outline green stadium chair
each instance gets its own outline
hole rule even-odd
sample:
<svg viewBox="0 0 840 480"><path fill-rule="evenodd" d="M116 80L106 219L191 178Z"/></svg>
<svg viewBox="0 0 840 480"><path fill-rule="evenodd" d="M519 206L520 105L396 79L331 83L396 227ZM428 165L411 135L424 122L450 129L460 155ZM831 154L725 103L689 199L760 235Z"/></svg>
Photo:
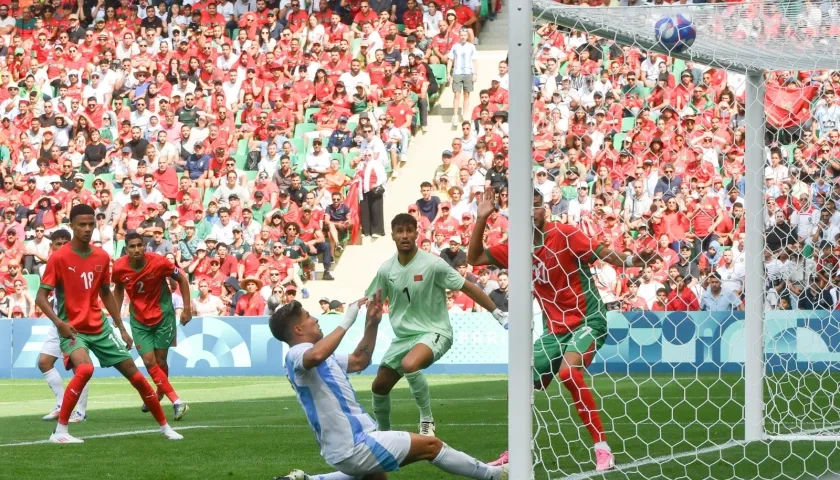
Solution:
<svg viewBox="0 0 840 480"><path fill-rule="evenodd" d="M347 128L350 132L354 132L358 125L358 123L356 122L348 122L347 124Z"/></svg>
<svg viewBox="0 0 840 480"><path fill-rule="evenodd" d="M336 159L338 160L340 165L343 165L345 160L344 159L344 155L341 153L331 153L331 157L332 159Z"/></svg>
<svg viewBox="0 0 840 480"><path fill-rule="evenodd" d="M236 127L240 127L242 123L241 121L242 111L243 110L238 110L235 115L235 125Z"/></svg>
<svg viewBox="0 0 840 480"><path fill-rule="evenodd" d="M247 155L243 155L245 156L234 156L236 163L235 167L239 170L245 170L245 169L247 165Z"/></svg>
<svg viewBox="0 0 840 480"><path fill-rule="evenodd" d="M348 152L344 157L345 160L344 167L351 169L354 169L351 165L351 161L357 157L360 153L361 152Z"/></svg>
<svg viewBox="0 0 840 480"><path fill-rule="evenodd" d="M84 189L92 191L93 189L93 183L95 176L94 174L84 174L85 179L84 184Z"/></svg>
<svg viewBox="0 0 840 480"><path fill-rule="evenodd" d="M626 138L626 134L622 133L618 133L614 135L613 140L613 145L615 149L620 150L623 148L624 139Z"/></svg>
<svg viewBox="0 0 840 480"><path fill-rule="evenodd" d="M114 174L103 174L99 175L106 184L112 184L115 182L115 178Z"/></svg>
<svg viewBox="0 0 840 480"><path fill-rule="evenodd" d="M317 113L320 111L320 107L310 107L305 110L304 119L306 122L310 122L313 114Z"/></svg>
<svg viewBox="0 0 840 480"><path fill-rule="evenodd" d="M399 33L400 33L404 32L405 28L406 28L404 24L397 24L397 28Z"/></svg>
<svg viewBox="0 0 840 480"><path fill-rule="evenodd" d="M446 85L448 75L447 72L447 66L443 64L433 64L429 65L438 85L442 88Z"/></svg>
<svg viewBox="0 0 840 480"><path fill-rule="evenodd" d="M564 199L571 200L577 197L577 192L576 187L572 186L564 186L560 188Z"/></svg>
<svg viewBox="0 0 840 480"><path fill-rule="evenodd" d="M212 198L213 194L215 193L216 189L215 187L211 187L206 189L203 200L203 204L205 208L206 208Z"/></svg>
<svg viewBox="0 0 840 480"><path fill-rule="evenodd" d="M259 172L257 171L246 171L246 177L248 181L253 181L256 179Z"/></svg>
<svg viewBox="0 0 840 480"><path fill-rule="evenodd" d="M294 139L304 139L304 134L315 131L316 127L316 124L307 122L308 123L303 123L295 125Z"/></svg>
<svg viewBox="0 0 840 480"><path fill-rule="evenodd" d="M358 54L360 50L361 38L354 38L351 43L351 50L354 57Z"/></svg>
<svg viewBox="0 0 840 480"><path fill-rule="evenodd" d="M686 64L684 60L674 59L672 67L672 72L676 80L678 84L679 82L681 73L686 69Z"/></svg>
<svg viewBox="0 0 840 480"><path fill-rule="evenodd" d="M236 154L247 154L248 146L248 140L246 139L242 139L238 141Z"/></svg>
<svg viewBox="0 0 840 480"><path fill-rule="evenodd" d="M622 119L622 132L626 132L631 130L635 127L636 119L635 117L626 117Z"/></svg>
<svg viewBox="0 0 840 480"><path fill-rule="evenodd" d="M306 152L306 146L303 137L296 137L289 140L292 145L296 151L298 156L304 156Z"/></svg>
<svg viewBox="0 0 840 480"><path fill-rule="evenodd" d="M563 76L567 74L569 66L569 62L567 61L562 64L558 70L558 75Z"/></svg>
<svg viewBox="0 0 840 480"><path fill-rule="evenodd" d="M352 178L355 176L356 172L354 169L350 168L343 168L341 169L342 173L343 173L349 177Z"/></svg>

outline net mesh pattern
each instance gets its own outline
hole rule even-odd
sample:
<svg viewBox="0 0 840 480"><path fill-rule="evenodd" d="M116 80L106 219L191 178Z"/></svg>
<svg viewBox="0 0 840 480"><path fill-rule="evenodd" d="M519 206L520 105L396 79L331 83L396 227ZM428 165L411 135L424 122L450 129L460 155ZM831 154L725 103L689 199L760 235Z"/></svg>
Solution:
<svg viewBox="0 0 840 480"><path fill-rule="evenodd" d="M838 3L832 2L742 2L700 6L578 7L540 1L534 2L533 45L533 168L546 219L543 231L558 230L560 235L546 235L535 252L534 289L544 319L535 323L534 369L539 374L550 363L550 373L533 393L535 478L588 478L598 476L596 441L606 441L615 457L615 478L815 478L840 473L838 378L840 362L840 212L840 106L835 93L840 86L837 64ZM761 340L744 336L744 297L747 275L764 273L764 441L745 442L745 353L747 344ZM761 211L746 211L745 141L757 132L745 120L750 106L764 109L766 123L760 126L764 164ZM654 26L660 17L683 13L698 31L694 45L673 56L655 38ZM597 351L583 376L595 402L599 421L564 374L570 352L580 352L585 363L593 349ZM746 235L764 236L764 272L747 272ZM594 258L606 249L627 254L653 253L645 266L629 268L619 262ZM765 98L747 98L745 72L763 72ZM763 217L764 231L747 231L745 219L753 214ZM602 321L609 332L599 336Z"/></svg>

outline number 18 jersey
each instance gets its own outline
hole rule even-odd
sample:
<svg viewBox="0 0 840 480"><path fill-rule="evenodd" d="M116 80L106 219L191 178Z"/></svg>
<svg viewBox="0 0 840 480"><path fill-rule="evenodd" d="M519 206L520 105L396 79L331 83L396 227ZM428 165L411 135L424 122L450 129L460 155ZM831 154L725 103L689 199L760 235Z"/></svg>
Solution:
<svg viewBox="0 0 840 480"><path fill-rule="evenodd" d="M88 252L76 252L69 242L54 253L49 258L39 287L54 291L55 297L56 314L65 322L70 324L77 332L90 335L102 333L105 316L99 301L99 291L101 287L110 285L110 257L102 248L91 246Z"/></svg>

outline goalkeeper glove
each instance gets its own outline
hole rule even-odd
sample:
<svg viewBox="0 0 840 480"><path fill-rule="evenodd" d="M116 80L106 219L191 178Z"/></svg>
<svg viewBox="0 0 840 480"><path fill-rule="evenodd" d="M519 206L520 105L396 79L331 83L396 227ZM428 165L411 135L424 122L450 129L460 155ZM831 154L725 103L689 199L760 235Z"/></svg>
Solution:
<svg viewBox="0 0 840 480"><path fill-rule="evenodd" d="M353 302L347 306L344 318L340 324L339 327L349 330L355 322L358 316L361 307L358 302Z"/></svg>
<svg viewBox="0 0 840 480"><path fill-rule="evenodd" d="M497 309L492 312L493 316L505 330L509 330L508 319L508 312L504 312L499 309Z"/></svg>

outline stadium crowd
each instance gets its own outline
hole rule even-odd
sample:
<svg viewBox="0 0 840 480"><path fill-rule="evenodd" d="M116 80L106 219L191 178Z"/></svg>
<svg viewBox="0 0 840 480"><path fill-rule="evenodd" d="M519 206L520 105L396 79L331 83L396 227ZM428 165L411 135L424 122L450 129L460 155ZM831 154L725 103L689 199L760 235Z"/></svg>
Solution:
<svg viewBox="0 0 840 480"><path fill-rule="evenodd" d="M95 243L118 257L126 231L141 232L149 249L178 262L189 274L195 290L197 314L263 314L268 300L281 303L307 294L306 281L316 278L316 263L324 264L320 279L331 280L330 267L347 242L384 235L383 196L389 178L397 177L413 135L425 130L429 111L448 84L455 92L454 137L431 177L419 185L420 198L407 208L422 224L421 248L435 252L506 305L507 275L494 270L472 270L463 253L470 240L494 245L507 240L508 65L502 61L494 78L476 78L474 45L483 20L493 20L501 2L348 1L250 0L167 3L121 1L28 3L0 4L0 164L2 213L0 315L37 316L31 293L46 260L49 232L62 227L72 204L87 203L98 209ZM625 251L653 248L660 254L642 271L595 264L592 278L608 308L619 310L721 310L742 308L744 271L744 105L742 77L546 24L535 35L534 130L533 162L536 184L553 221L577 224L591 237ZM767 84L808 101L789 117L810 114L768 135L766 168L767 308L835 307L840 299L837 238L840 216L836 210L840 109L835 102L840 72L770 73ZM479 194L493 187L499 202L483 239L470 238ZM770 10L755 14L767 25L784 25L787 20ZM450 298L453 311L477 309L463 295Z"/></svg>
<svg viewBox="0 0 840 480"><path fill-rule="evenodd" d="M165 2L144 0L14 1L0 3L0 211L3 221L0 231L0 316L40 317L33 300L49 251L49 234L66 226L71 206L85 202L98 211L93 243L116 257L123 253L125 233L135 231L144 237L148 249L174 260L189 274L194 290L196 314L263 315L268 301L283 303L299 294L307 299L306 281L316 278L332 281L331 266L347 242L384 234L383 195L388 179L397 176L413 135L426 130L428 114L446 83L451 49L473 44L484 20L493 20L501 3L454 0L424 4L417 1L258 0Z"/></svg>

